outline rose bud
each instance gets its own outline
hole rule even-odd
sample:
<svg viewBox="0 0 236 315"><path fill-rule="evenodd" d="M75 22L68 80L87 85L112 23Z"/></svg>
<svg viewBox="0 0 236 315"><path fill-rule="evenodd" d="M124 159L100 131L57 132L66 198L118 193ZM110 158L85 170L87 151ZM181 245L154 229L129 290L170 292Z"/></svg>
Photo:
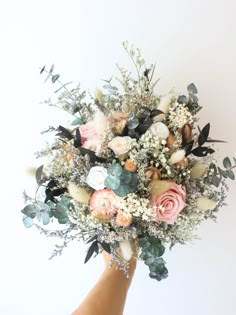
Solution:
<svg viewBox="0 0 236 315"><path fill-rule="evenodd" d="M192 128L190 124L186 124L182 127L181 132L183 140L183 142L187 143L191 141L192 137Z"/></svg>
<svg viewBox="0 0 236 315"><path fill-rule="evenodd" d="M173 149L172 148L175 142L175 136L171 133L170 133L167 139L167 146L169 149Z"/></svg>
<svg viewBox="0 0 236 315"><path fill-rule="evenodd" d="M127 159L124 165L125 170L132 172L136 172L137 168L137 166L132 160L128 159L128 161Z"/></svg>
<svg viewBox="0 0 236 315"><path fill-rule="evenodd" d="M160 170L155 167L152 166L148 168L147 169L145 172L146 179L149 181L155 180L159 180L161 178L161 174Z"/></svg>

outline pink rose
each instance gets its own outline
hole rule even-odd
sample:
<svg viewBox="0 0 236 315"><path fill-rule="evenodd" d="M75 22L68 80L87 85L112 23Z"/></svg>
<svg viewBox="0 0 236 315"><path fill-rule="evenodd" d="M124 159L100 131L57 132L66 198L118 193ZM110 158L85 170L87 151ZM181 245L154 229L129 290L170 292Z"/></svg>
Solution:
<svg viewBox="0 0 236 315"><path fill-rule="evenodd" d="M96 129L96 126L94 121L92 121L84 125L81 125L79 128L81 136L82 146L83 147L91 150L97 152L100 150L101 146L101 139Z"/></svg>
<svg viewBox="0 0 236 315"><path fill-rule="evenodd" d="M170 224L174 224L180 212L185 208L186 204L186 193L185 189L178 185L174 183L171 183L170 187L163 191L158 194L152 196L152 201L151 199L152 207L155 209L156 213L156 221L162 221Z"/></svg>

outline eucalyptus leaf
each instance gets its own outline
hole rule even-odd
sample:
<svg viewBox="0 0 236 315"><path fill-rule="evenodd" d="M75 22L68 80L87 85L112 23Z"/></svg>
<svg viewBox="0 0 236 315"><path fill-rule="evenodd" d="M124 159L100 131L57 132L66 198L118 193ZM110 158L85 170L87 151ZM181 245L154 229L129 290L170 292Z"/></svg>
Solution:
<svg viewBox="0 0 236 315"><path fill-rule="evenodd" d="M228 177L232 180L235 180L235 175L233 171L232 170L228 170L227 173Z"/></svg>
<svg viewBox="0 0 236 315"><path fill-rule="evenodd" d="M68 223L69 219L68 216L66 216L62 218L58 218L58 223L60 224L64 224Z"/></svg>
<svg viewBox="0 0 236 315"><path fill-rule="evenodd" d="M58 74L54 75L53 75L51 79L52 81L52 83L54 83L59 79L60 75Z"/></svg>
<svg viewBox="0 0 236 315"><path fill-rule="evenodd" d="M48 212L46 211L41 211L41 217L43 225L47 225L50 221L50 217Z"/></svg>
<svg viewBox="0 0 236 315"><path fill-rule="evenodd" d="M41 165L41 166L37 168L35 176L36 178L37 183L40 185L42 183L41 178L42 178L43 166L45 165Z"/></svg>
<svg viewBox="0 0 236 315"><path fill-rule="evenodd" d="M188 98L184 95L180 95L178 98L177 102L180 104L186 104L184 105L188 104Z"/></svg>
<svg viewBox="0 0 236 315"><path fill-rule="evenodd" d="M229 157L225 157L223 161L223 164L226 169L227 169L231 168L232 164Z"/></svg>
<svg viewBox="0 0 236 315"><path fill-rule="evenodd" d="M82 120L80 120L82 119L78 117L72 121L71 125L74 126L83 124Z"/></svg>
<svg viewBox="0 0 236 315"><path fill-rule="evenodd" d="M189 93L197 94L198 92L198 91L195 85L193 84L195 83L192 83L188 85L187 89Z"/></svg>
<svg viewBox="0 0 236 315"><path fill-rule="evenodd" d="M23 219L23 223L26 228L28 228L32 227L34 223L33 222L32 218L28 217L29 216L24 216Z"/></svg>
<svg viewBox="0 0 236 315"><path fill-rule="evenodd" d="M50 69L49 72L51 75L54 69L54 64L52 64Z"/></svg>
<svg viewBox="0 0 236 315"><path fill-rule="evenodd" d="M46 65L45 65L41 68L40 73L40 75L43 73L46 67Z"/></svg>
<svg viewBox="0 0 236 315"><path fill-rule="evenodd" d="M32 219L36 217L37 212L37 208L35 204L30 204L26 206L21 210L22 213L31 218L32 218Z"/></svg>

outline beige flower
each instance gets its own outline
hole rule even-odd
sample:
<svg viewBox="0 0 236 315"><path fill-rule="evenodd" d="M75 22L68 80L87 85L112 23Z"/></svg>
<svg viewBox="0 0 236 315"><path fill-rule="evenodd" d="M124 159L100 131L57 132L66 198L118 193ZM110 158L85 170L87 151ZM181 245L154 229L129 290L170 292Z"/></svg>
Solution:
<svg viewBox="0 0 236 315"><path fill-rule="evenodd" d="M103 92L99 89L97 87L94 93L95 98L98 100L99 104L104 105L104 103Z"/></svg>
<svg viewBox="0 0 236 315"><path fill-rule="evenodd" d="M197 207L201 210L211 210L215 209L215 208L217 204L217 202L213 200L206 197L199 197L196 201Z"/></svg>
<svg viewBox="0 0 236 315"><path fill-rule="evenodd" d="M89 204L89 202L91 195L83 188L78 186L72 182L69 182L68 189L68 191L71 197L75 200L81 203L85 204Z"/></svg>
<svg viewBox="0 0 236 315"><path fill-rule="evenodd" d="M164 112L164 113L168 113L169 112L169 108L171 103L171 97L169 96L163 96L160 101L159 106L158 104L158 109Z"/></svg>
<svg viewBox="0 0 236 315"><path fill-rule="evenodd" d="M207 168L207 166L206 165L201 163L196 163L198 164L195 164L191 170L190 174L192 178L197 179L201 178L205 173Z"/></svg>

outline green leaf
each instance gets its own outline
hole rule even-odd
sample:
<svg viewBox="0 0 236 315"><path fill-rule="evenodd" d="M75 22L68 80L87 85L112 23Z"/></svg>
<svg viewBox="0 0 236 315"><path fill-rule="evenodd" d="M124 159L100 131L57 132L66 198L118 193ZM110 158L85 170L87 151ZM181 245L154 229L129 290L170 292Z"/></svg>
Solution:
<svg viewBox="0 0 236 315"><path fill-rule="evenodd" d="M115 163L111 165L108 169L108 174L112 174L111 175L119 177L122 173L123 168L122 167L119 163Z"/></svg>
<svg viewBox="0 0 236 315"><path fill-rule="evenodd" d="M54 75L53 75L51 79L52 83L54 83L59 79L60 75L58 74Z"/></svg>
<svg viewBox="0 0 236 315"><path fill-rule="evenodd" d="M236 158L234 156L233 158L235 165L236 163Z"/></svg>
<svg viewBox="0 0 236 315"><path fill-rule="evenodd" d="M32 204L30 204L26 206L20 211L24 214L29 217L33 219L34 218L36 217L37 209L36 205Z"/></svg>
<svg viewBox="0 0 236 315"><path fill-rule="evenodd" d="M206 154L211 154L215 152L214 150L208 147L198 147L191 151L192 154L198 157L203 157L208 155Z"/></svg>
<svg viewBox="0 0 236 315"><path fill-rule="evenodd" d="M231 167L232 165L230 160L229 157L225 157L223 161L223 164L226 169L232 168Z"/></svg>
<svg viewBox="0 0 236 315"><path fill-rule="evenodd" d="M41 166L37 168L35 176L36 178L37 183L40 185L42 182L41 177L42 179L43 166L45 165L41 165Z"/></svg>
<svg viewBox="0 0 236 315"><path fill-rule="evenodd" d="M219 187L221 180L221 179L216 176L213 176L211 180L211 182L215 187Z"/></svg>
<svg viewBox="0 0 236 315"><path fill-rule="evenodd" d="M178 98L177 102L180 104L184 104L187 105L188 103L188 98L184 95L180 95Z"/></svg>
<svg viewBox="0 0 236 315"><path fill-rule="evenodd" d="M82 118L77 117L76 119L72 121L71 125L74 126L83 124L82 120L80 119Z"/></svg>
<svg viewBox="0 0 236 315"><path fill-rule="evenodd" d="M24 216L23 219L23 223L26 228L28 228L32 227L33 223L33 222L32 218L28 217L29 216Z"/></svg>
<svg viewBox="0 0 236 315"><path fill-rule="evenodd" d="M188 85L187 89L189 93L197 94L198 92L197 88L196 87L192 82L190 85Z"/></svg>
<svg viewBox="0 0 236 315"><path fill-rule="evenodd" d="M87 263L94 253L98 253L99 251L98 242L96 241L94 242L93 242L91 246L89 248L86 256L85 259L84 263Z"/></svg>
<svg viewBox="0 0 236 315"><path fill-rule="evenodd" d="M120 185L120 179L118 177L110 175L108 175L105 180L104 184L106 188L113 190L119 189L118 188Z"/></svg>

